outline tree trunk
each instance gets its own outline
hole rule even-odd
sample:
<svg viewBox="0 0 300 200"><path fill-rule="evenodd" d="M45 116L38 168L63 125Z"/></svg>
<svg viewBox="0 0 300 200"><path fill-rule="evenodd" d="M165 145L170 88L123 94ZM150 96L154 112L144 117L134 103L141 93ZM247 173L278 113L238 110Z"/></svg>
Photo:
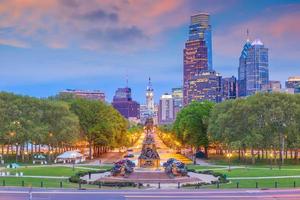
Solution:
<svg viewBox="0 0 300 200"><path fill-rule="evenodd" d="M208 156L208 147L206 145L204 148L205 157L207 160ZM195 156L196 156L196 155L195 154Z"/></svg>
<svg viewBox="0 0 300 200"><path fill-rule="evenodd" d="M251 148L251 156L253 166L255 163L255 157L254 150L255 149Z"/></svg>
<svg viewBox="0 0 300 200"><path fill-rule="evenodd" d="M92 141L89 141L89 158L91 161L92 157Z"/></svg>

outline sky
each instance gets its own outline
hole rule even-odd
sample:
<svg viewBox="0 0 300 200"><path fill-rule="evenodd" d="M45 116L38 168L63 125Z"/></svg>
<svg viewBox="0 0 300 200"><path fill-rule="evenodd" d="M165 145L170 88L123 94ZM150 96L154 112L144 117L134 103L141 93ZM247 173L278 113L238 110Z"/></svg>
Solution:
<svg viewBox="0 0 300 200"><path fill-rule="evenodd" d="M269 50L269 71L271 80L279 80L283 83L289 76L300 75L300 1L292 0L87 0L0 0L0 90L38 97L52 96L67 88L89 90L98 89L104 91L108 102L112 100L116 88L126 86L126 77L128 77L128 86L132 88L133 98L141 103L145 103L145 91L149 76L151 78L157 102L160 95L182 85L183 59L183 45L188 38L188 28L190 21L190 16L199 12L208 12L211 16L213 51L213 69L220 73L223 77L237 76L239 56L246 39L246 30L249 29L251 40L259 38Z"/></svg>

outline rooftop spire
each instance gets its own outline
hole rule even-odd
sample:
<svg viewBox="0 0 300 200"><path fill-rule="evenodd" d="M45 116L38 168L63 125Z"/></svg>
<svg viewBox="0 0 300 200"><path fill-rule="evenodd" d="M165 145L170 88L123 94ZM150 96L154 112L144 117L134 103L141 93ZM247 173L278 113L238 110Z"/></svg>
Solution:
<svg viewBox="0 0 300 200"><path fill-rule="evenodd" d="M250 42L249 34L249 30L248 27L246 32L247 36L247 42Z"/></svg>
<svg viewBox="0 0 300 200"><path fill-rule="evenodd" d="M148 87L147 85L147 90L152 90L152 86L151 79L149 76Z"/></svg>

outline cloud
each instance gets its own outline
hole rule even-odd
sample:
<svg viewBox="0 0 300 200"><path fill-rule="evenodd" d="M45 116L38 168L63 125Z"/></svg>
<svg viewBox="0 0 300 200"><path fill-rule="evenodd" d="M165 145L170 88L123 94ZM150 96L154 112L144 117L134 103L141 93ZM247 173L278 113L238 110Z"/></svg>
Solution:
<svg viewBox="0 0 300 200"><path fill-rule="evenodd" d="M92 11L80 16L80 18L86 20L94 22L99 21L107 20L113 23L117 22L118 20L118 15L115 13L108 13L102 10L103 9L100 9Z"/></svg>
<svg viewBox="0 0 300 200"><path fill-rule="evenodd" d="M162 44L162 37L157 37L165 31L188 22L189 16L200 8L209 12L218 12L224 8L228 7L229 3L222 3L218 0L214 0L215 4L209 3L212 1L196 0L114 0L109 1L105 0L89 0L88 3L84 0L2 0L0 6L0 27L13 27L11 31L14 38L8 38L31 44L40 45L45 45L51 48L64 48L71 47L86 48L102 50L112 49L117 51L121 49L130 49L148 48L157 43ZM1 39L9 39L6 37L0 36Z"/></svg>
<svg viewBox="0 0 300 200"><path fill-rule="evenodd" d="M0 37L0 45L12 46L14 47L23 48L27 48L31 46L25 42L14 39L1 39Z"/></svg>

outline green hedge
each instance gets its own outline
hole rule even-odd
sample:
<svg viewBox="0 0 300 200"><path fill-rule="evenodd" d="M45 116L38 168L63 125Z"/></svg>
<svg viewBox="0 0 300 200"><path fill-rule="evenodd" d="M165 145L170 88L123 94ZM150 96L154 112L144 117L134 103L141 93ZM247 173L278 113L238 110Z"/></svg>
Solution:
<svg viewBox="0 0 300 200"><path fill-rule="evenodd" d="M102 173L110 171L110 169L106 169L108 170L98 170L94 171L96 170L86 171L80 171L78 172L74 175L69 178L69 182L75 183L79 183L79 180L82 184L86 184L88 182L84 180L79 179L82 177L89 174L89 173L93 174L98 173Z"/></svg>

